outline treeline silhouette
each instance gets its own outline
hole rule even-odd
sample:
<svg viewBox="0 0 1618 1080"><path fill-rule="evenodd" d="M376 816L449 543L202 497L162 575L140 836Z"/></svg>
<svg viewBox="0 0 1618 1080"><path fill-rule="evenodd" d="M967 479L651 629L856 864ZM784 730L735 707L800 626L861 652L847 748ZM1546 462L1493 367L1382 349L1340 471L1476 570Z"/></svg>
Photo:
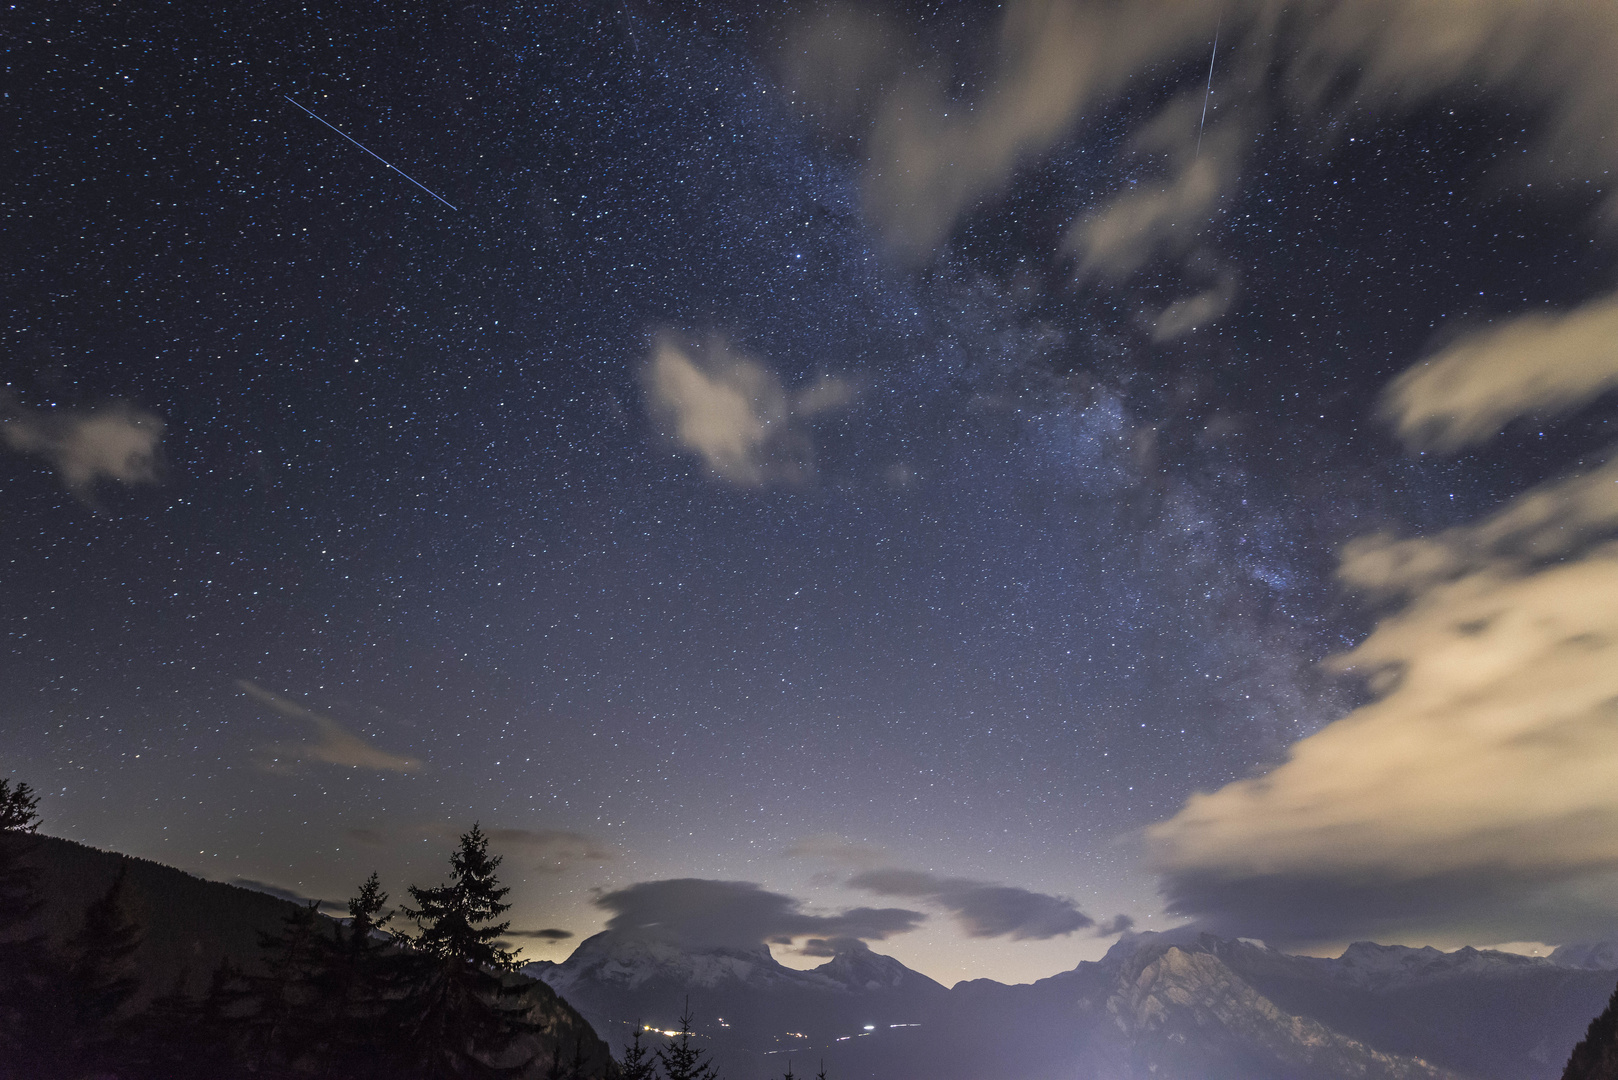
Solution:
<svg viewBox="0 0 1618 1080"><path fill-rule="evenodd" d="M545 1078L549 1080L614 1080L619 1070L586 1024L574 1029L570 1048L537 1017L534 982L516 973L517 957L498 943L510 924L498 918L510 908L496 874L499 865L478 825L460 837L446 885L408 888L411 901L394 913L375 873L359 887L344 922L322 916L315 905L291 906L278 931L259 933L256 963L221 960L202 993L189 992L183 967L170 988L144 987L136 959L144 934L128 903L128 862L123 863L108 889L86 906L74 932L54 942L39 929L47 905L31 855L39 841L37 799L28 785L0 779L0 1078L59 1078L63 1080L232 1080L236 1078ZM412 922L414 933L392 929L395 917Z"/></svg>

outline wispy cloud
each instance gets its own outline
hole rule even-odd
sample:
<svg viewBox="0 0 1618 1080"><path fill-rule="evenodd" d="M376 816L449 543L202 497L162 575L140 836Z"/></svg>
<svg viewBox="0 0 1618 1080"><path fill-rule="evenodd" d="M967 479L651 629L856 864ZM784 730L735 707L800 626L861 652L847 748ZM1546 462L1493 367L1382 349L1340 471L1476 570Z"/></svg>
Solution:
<svg viewBox="0 0 1618 1080"><path fill-rule="evenodd" d="M852 841L835 834L818 834L800 839L788 845L785 854L790 857L802 858L849 867L870 867L884 860L887 855L882 848L862 842Z"/></svg>
<svg viewBox="0 0 1618 1080"><path fill-rule="evenodd" d="M78 409L32 409L21 406L10 396L0 391L0 440L13 450L46 458L56 471L65 487L82 497L87 495L99 480L112 480L126 485L155 484L160 480L161 462L160 446L165 426L162 418L122 400Z"/></svg>
<svg viewBox="0 0 1618 1080"><path fill-rule="evenodd" d="M815 468L810 420L815 416L848 406L854 398L850 384L827 375L794 392L789 392L778 375L756 359L738 351L718 336L696 345L665 334L658 337L642 378L652 413L678 448L698 456L714 476L739 487L758 487L770 484L801 484L813 479Z"/></svg>
<svg viewBox="0 0 1618 1080"><path fill-rule="evenodd" d="M1153 325L1152 336L1154 341L1172 340L1219 318L1229 309L1237 294L1237 282L1235 274L1226 270L1213 285L1193 295L1173 302L1158 315Z"/></svg>
<svg viewBox="0 0 1618 1080"><path fill-rule="evenodd" d="M1134 928L1135 921L1130 915L1120 913L1104 923L1097 925L1094 929L1094 936L1102 938L1123 934Z"/></svg>
<svg viewBox="0 0 1618 1080"><path fill-rule="evenodd" d="M281 760L313 762L383 772L414 773L424 768L420 760L387 752L346 729L329 717L315 712L244 680L239 680L236 685L249 696L284 717L307 725L314 737L311 741L275 744L267 748L274 763L279 764Z"/></svg>
<svg viewBox="0 0 1618 1080"><path fill-rule="evenodd" d="M904 897L933 902L949 911L970 937L1008 937L1016 940L1053 938L1091 926L1094 921L1078 909L1070 899L1008 886L960 878L941 878L925 872L891 868L862 871L848 880L851 886L886 896Z"/></svg>
<svg viewBox="0 0 1618 1080"><path fill-rule="evenodd" d="M1197 141L1197 98L1185 97L1169 105L1132 140L1131 153L1165 155L1172 165L1165 179L1133 184L1083 215L1070 228L1064 240L1064 248L1076 256L1080 272L1119 281L1141 270L1156 254L1182 255L1195 247L1238 181L1242 149L1252 140L1235 122L1222 122Z"/></svg>

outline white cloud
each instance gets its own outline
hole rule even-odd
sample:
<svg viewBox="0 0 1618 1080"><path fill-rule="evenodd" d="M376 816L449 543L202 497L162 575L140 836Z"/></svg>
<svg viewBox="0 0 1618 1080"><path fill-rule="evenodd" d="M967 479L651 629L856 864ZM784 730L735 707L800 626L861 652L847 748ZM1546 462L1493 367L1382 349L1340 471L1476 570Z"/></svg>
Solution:
<svg viewBox="0 0 1618 1080"><path fill-rule="evenodd" d="M69 490L85 496L98 480L109 479L128 485L157 483L160 478L160 445L165 425L160 417L122 400L80 409L28 409L0 393L0 438L13 450L47 458Z"/></svg>
<svg viewBox="0 0 1618 1080"><path fill-rule="evenodd" d="M699 457L715 476L739 487L758 487L773 483L796 484L808 482L814 475L813 441L809 418L847 406L854 398L850 384L827 375L794 393L787 391L777 373L714 336L701 345L686 344L666 334L657 338L643 378L652 412L678 447Z"/></svg>
<svg viewBox="0 0 1618 1080"><path fill-rule="evenodd" d="M1516 317L1503 326L1465 336L1429 360L1401 375L1390 388L1384 405L1402 435L1411 442L1450 450L1491 437L1516 415L1563 413L1618 385L1618 298L1617 294L1594 301L1568 313L1553 315L1532 314Z"/></svg>

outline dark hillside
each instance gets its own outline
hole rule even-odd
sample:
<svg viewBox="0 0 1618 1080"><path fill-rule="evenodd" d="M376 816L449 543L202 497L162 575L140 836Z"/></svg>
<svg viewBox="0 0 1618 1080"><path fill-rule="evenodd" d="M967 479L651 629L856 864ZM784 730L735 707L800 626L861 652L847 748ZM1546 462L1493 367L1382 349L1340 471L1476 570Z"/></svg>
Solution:
<svg viewBox="0 0 1618 1080"><path fill-rule="evenodd" d="M241 887L205 880L157 862L101 850L66 839L38 835L31 837L28 861L38 868L40 891L45 902L37 922L53 947L60 947L77 931L88 904L106 892L122 868L127 868L125 900L144 937L135 961L143 983L135 1001L137 1007L153 997L171 991L183 976L188 992L200 993L223 957L246 969L258 965L259 933L276 933L295 903Z"/></svg>
<svg viewBox="0 0 1618 1080"><path fill-rule="evenodd" d="M43 936L53 954L69 954L68 942L80 931L88 906L106 893L123 871L123 898L127 913L138 922L142 938L133 960L139 987L126 1010L137 1032L144 1023L140 1013L156 999L169 994L182 982L189 996L202 997L222 959L250 973L266 971L260 946L261 934L279 934L299 904L249 889L202 879L165 865L44 835L15 835L11 838L25 850L24 862L36 869L40 910L26 930ZM516 999L527 1022L536 1026L500 1055L504 1063L533 1058L534 1064L524 1075L541 1076L558 1063L580 1077L609 1077L617 1074L609 1048L579 1014L549 986L513 973L500 977L504 984L524 986ZM321 916L320 924L333 931L337 925ZM4 1062L0 1062L0 1076L7 1076Z"/></svg>

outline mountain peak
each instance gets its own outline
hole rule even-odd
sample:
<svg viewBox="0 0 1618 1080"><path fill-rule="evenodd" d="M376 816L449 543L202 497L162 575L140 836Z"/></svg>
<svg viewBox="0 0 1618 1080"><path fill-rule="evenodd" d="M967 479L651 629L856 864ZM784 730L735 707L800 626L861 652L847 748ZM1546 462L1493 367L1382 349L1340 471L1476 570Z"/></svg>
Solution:
<svg viewBox="0 0 1618 1080"><path fill-rule="evenodd" d="M829 961L812 971L850 989L864 991L886 990L943 991L944 987L928 977L909 968L895 958L874 952L862 943L840 951Z"/></svg>

